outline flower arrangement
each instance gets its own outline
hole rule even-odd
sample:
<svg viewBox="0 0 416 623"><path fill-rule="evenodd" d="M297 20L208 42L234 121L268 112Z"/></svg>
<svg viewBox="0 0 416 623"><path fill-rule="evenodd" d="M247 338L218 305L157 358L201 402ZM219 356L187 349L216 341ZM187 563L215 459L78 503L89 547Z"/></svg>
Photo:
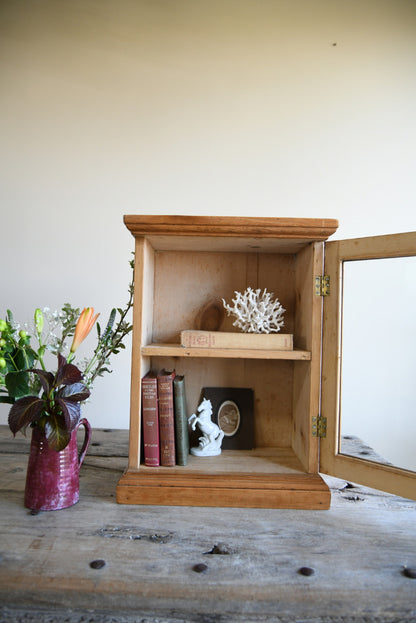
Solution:
<svg viewBox="0 0 416 623"><path fill-rule="evenodd" d="M85 308L81 311L66 303L60 312L51 312L48 308L35 310L33 328L22 328L15 321L12 312L7 310L6 319L0 319L0 402L11 404L8 420L9 426L14 435L19 431L25 433L28 426L38 426L45 434L49 446L58 451L66 447L81 418L81 403L89 398L95 378L111 371L109 358L125 348L123 340L133 327L125 318L133 305L134 283L134 278L129 285L129 298L125 308L112 309L106 327L102 332L93 307ZM97 344L91 356L75 364L75 359L78 348L90 332L95 324L97 329ZM57 357L56 372L46 370L45 357L48 352ZM71 337L72 342L67 355L67 342ZM31 344L32 337L38 342L36 347ZM134 265L133 259L130 263L132 270Z"/></svg>

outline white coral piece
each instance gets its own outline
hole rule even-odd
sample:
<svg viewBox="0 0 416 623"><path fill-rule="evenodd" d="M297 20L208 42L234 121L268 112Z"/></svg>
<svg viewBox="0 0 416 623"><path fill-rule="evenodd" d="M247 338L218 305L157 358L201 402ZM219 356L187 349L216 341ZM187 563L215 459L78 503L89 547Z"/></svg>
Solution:
<svg viewBox="0 0 416 623"><path fill-rule="evenodd" d="M233 314L236 318L233 325L248 333L266 333L279 332L281 328L284 324L283 315L286 310L282 306L277 298L273 300L274 294L267 291L265 288L261 294L261 289L254 290L249 287L242 293L235 291L236 298L232 299L234 306L229 306L223 298L222 301L228 316Z"/></svg>

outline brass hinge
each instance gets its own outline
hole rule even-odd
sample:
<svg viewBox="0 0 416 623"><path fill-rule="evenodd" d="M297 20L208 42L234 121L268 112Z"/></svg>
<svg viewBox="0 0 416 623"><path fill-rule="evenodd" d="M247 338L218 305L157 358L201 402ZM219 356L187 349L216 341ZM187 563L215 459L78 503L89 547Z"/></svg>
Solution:
<svg viewBox="0 0 416 623"><path fill-rule="evenodd" d="M317 275L319 276L315 276L315 294L318 296L328 296L330 292L330 277L327 275Z"/></svg>
<svg viewBox="0 0 416 623"><path fill-rule="evenodd" d="M314 437L325 438L327 429L327 418L323 416L313 416L312 419L312 436Z"/></svg>

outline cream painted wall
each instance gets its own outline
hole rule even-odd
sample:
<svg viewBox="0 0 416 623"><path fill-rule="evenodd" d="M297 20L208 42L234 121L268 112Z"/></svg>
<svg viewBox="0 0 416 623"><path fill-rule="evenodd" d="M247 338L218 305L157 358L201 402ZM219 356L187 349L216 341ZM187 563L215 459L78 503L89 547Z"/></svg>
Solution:
<svg viewBox="0 0 416 623"><path fill-rule="evenodd" d="M106 317L112 305L121 306L126 299L132 238L122 223L122 214L129 213L332 217L340 219L338 238L416 229L415 203L416 89L416 3L412 0L40 0L0 0L0 157L1 241L0 316L9 306L22 321L30 318L36 306L60 307L66 300L80 307L92 305ZM128 427L130 349L114 360L115 373L98 381L85 413L95 427ZM1 404L1 421L6 422L7 409Z"/></svg>

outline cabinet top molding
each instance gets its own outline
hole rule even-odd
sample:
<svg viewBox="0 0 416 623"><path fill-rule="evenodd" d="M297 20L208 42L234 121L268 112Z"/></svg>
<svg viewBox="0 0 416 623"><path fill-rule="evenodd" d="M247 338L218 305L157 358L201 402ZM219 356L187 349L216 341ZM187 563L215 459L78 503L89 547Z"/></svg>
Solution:
<svg viewBox="0 0 416 623"><path fill-rule="evenodd" d="M148 236L176 236L246 238L267 238L276 239L280 238L302 240L324 241L336 231L338 227L337 219L307 218L249 217L207 216L172 215L124 215L124 221L125 225L135 237Z"/></svg>

